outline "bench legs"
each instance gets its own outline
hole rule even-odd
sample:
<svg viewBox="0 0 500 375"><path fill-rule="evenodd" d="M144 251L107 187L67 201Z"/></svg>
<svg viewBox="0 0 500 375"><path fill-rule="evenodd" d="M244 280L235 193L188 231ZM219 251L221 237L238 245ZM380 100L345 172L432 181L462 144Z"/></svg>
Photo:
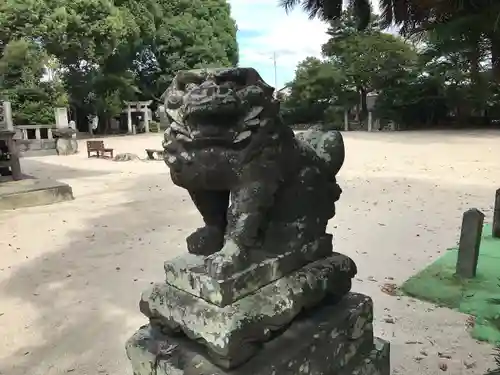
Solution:
<svg viewBox="0 0 500 375"><path fill-rule="evenodd" d="M89 159L92 156L94 156L90 153L95 153L95 156L98 158L105 157L107 153L108 154L109 154L112 159L114 156L114 150L89 150L91 151L87 151Z"/></svg>

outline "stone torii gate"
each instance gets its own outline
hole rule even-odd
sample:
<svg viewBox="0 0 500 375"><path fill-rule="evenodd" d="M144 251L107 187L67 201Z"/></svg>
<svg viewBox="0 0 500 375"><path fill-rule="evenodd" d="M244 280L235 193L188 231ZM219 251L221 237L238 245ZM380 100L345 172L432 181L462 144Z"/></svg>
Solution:
<svg viewBox="0 0 500 375"><path fill-rule="evenodd" d="M127 123L128 133L133 134L135 129L133 128L132 119L132 112L142 112L145 130L147 134L149 131L149 124L150 120L149 115L149 106L152 102L152 100L148 101L125 102L127 109L126 108L127 114Z"/></svg>

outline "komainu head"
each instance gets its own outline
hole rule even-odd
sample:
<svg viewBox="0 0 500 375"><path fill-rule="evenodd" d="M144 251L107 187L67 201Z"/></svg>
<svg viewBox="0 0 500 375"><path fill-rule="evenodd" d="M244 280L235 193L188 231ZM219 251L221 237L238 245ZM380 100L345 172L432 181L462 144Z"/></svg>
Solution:
<svg viewBox="0 0 500 375"><path fill-rule="evenodd" d="M235 144L244 143L252 137L252 132L268 124L267 119L272 119L278 115L279 109L278 103L273 96L274 88L266 84L254 68L214 68L184 71L179 72L163 95L165 100L165 110L170 122L170 126L166 133L166 138L185 143L191 143L193 146L199 142Z"/></svg>

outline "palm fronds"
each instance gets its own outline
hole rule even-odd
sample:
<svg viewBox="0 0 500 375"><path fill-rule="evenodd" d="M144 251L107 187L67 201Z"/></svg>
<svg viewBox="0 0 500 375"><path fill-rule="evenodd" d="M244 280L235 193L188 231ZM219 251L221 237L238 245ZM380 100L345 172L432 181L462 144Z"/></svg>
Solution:
<svg viewBox="0 0 500 375"><path fill-rule="evenodd" d="M494 33L500 31L500 1L494 0L379 0L381 15L381 26L385 28L393 25L400 26L401 33L407 35L418 32L431 29L440 24L463 17L467 17L477 14L483 14L488 13L495 18L496 22L491 22ZM343 0L279 0L281 6L288 12L300 5L308 14L312 18L318 17L328 21L338 19L343 12ZM371 11L371 0L349 0L347 7L351 8L356 16L358 28L363 29L369 24Z"/></svg>
<svg viewBox="0 0 500 375"><path fill-rule="evenodd" d="M319 18L327 21L336 20L341 16L343 9L343 0L280 0L280 6L284 8L286 12L289 12L300 5L304 11L308 14L310 18ZM363 29L367 27L370 21L371 11L372 10L370 0L349 0L348 7L353 10L357 20L357 25L359 29Z"/></svg>

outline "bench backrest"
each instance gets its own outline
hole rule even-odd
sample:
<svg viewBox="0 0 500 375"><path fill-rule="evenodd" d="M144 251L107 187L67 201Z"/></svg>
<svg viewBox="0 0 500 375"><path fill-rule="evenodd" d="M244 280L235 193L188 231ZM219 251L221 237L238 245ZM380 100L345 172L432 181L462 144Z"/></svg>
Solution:
<svg viewBox="0 0 500 375"><path fill-rule="evenodd" d="M87 149L92 150L99 150L104 149L104 142L101 140L95 140L91 141L87 141Z"/></svg>

